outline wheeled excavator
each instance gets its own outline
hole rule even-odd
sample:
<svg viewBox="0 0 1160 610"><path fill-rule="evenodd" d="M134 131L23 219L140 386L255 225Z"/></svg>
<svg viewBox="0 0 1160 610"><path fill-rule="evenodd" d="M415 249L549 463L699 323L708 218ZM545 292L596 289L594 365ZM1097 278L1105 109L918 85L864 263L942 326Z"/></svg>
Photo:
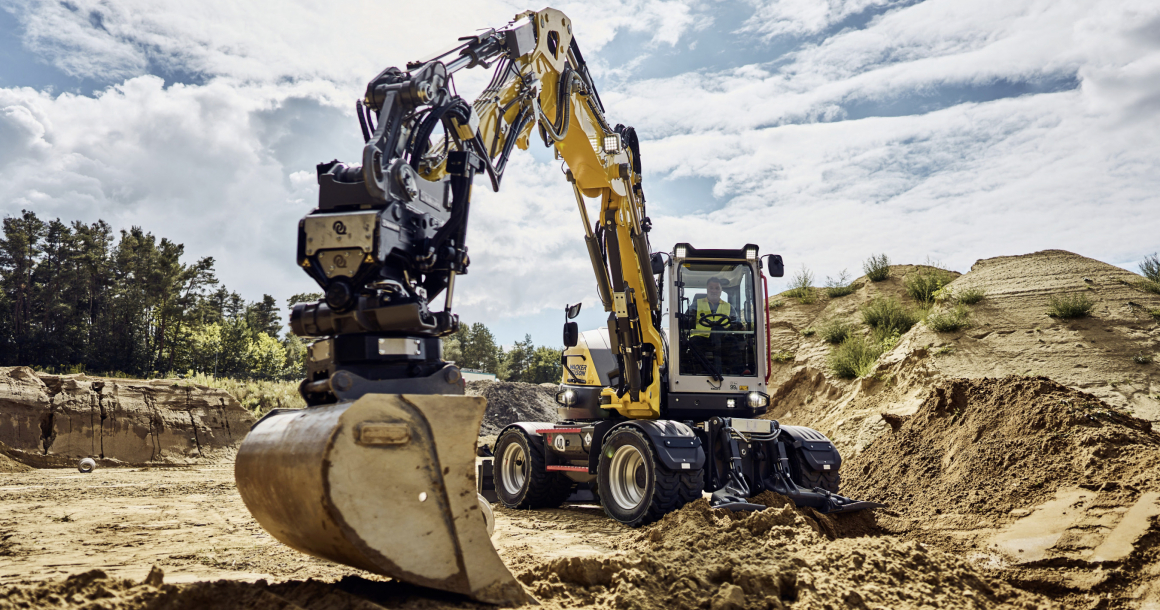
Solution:
<svg viewBox="0 0 1160 610"><path fill-rule="evenodd" d="M468 271L467 227L473 181L479 173L498 191L510 156L537 136L564 162L577 201L600 301L609 314L607 330L579 334L574 321L565 325L564 381L559 395L561 423L518 423L504 430L496 446L495 489L505 505L522 508L560 504L578 484L594 484L608 515L631 526L651 521L708 491L715 505L736 509L756 508L744 500L767 488L828 513L871 507L836 494L840 456L824 435L757 417L768 409L768 326L757 290L764 266L781 275L781 257L760 255L756 246L716 251L679 243L670 254L650 252L638 137L632 127L610 125L567 16L549 8L520 14L508 25L461 38L449 49L376 75L355 107L364 140L361 164L333 161L318 165L319 205L298 223L297 264L324 289L321 301L294 305L290 318L291 332L312 340L300 389L306 409L272 411L254 425L237 453L235 476L240 495L255 519L276 539L304 553L401 580L499 604L523 603L528 596L497 555L488 534L490 509L477 492L476 443L486 401L465 395L460 368L442 359L441 340L459 327L452 309L456 277ZM454 74L476 66L493 70L491 81L471 104L455 93ZM702 287L715 291L712 303L696 294ZM599 202L594 221L589 217L588 200ZM661 331L667 321L674 340Z"/></svg>

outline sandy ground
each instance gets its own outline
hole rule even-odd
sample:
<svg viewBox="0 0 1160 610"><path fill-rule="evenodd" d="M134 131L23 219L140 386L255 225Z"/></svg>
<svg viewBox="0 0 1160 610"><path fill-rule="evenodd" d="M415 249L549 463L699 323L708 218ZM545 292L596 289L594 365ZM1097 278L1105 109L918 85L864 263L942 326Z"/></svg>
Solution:
<svg viewBox="0 0 1160 610"><path fill-rule="evenodd" d="M829 346L805 330L836 317L857 321L859 307L873 297L902 295L902 278L920 268L898 265L893 279L874 284L863 281L853 295L806 304L789 301L774 311L774 344L796 356L774 368L776 408L767 417L814 427L830 435L843 451L843 493L890 504L887 509L834 519L767 498L765 512L741 515L713 509L700 500L639 531L624 529L591 504L528 512L496 509L495 546L508 568L546 608L701 608L712 610L771 608L1047 608L1160 610L1160 343L1160 319L1142 312L1160 308L1160 297L1137 289L1135 275L1064 251L983 260L954 283L985 288L987 297L972 307L972 327L955 333L935 333L919 324L880 359L872 376L843 381L826 374ZM0 459L0 608L134 609L167 610L204 607L292 610L481 607L457 597L396 583L294 552L266 535L243 507L228 464L158 469L103 468L86 475L66 469L24 470ZM1098 304L1090 318L1059 322L1044 313L1051 294L1088 293ZM516 401L535 412L549 413L548 391L529 385L536 398ZM1135 362L1140 354L1156 354L1156 361ZM523 407L504 414L528 419Z"/></svg>
<svg viewBox="0 0 1160 610"><path fill-rule="evenodd" d="M483 608L463 598L393 582L297 553L271 539L251 520L233 486L230 469L218 468L104 469L86 475L64 470L40 470L0 475L0 608L138 609L217 608L276 609ZM631 531L608 519L600 508L589 504L529 512L497 510L495 545L507 565L544 608L705 608L716 610L751 608L1055 608L1052 601L980 575L962 560L929 547L888 536L860 537L876 529L865 513L838 520L795 508L779 496L764 494L769 509L758 513L734 513L713 509L702 499L646 528Z"/></svg>
<svg viewBox="0 0 1160 610"><path fill-rule="evenodd" d="M375 579L360 571L305 555L282 545L266 534L248 513L234 486L232 466L150 469L99 469L89 474L60 469L0 474L0 585L29 580L52 580L96 568L111 577L143 580L155 564L164 571L167 584L220 579L247 581L315 578L329 580L355 575ZM562 556L582 556L611 552L610 540L627 530L604 516L603 509L594 505L575 505L561 509L530 512L496 510L496 534L493 539L501 555L513 569L531 562Z"/></svg>

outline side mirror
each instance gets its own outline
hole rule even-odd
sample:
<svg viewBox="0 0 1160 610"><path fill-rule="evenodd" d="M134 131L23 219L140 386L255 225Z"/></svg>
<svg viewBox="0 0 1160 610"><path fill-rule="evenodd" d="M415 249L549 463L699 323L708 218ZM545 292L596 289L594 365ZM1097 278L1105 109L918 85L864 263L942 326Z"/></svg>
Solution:
<svg viewBox="0 0 1160 610"><path fill-rule="evenodd" d="M576 318L579 314L581 310L582 303L583 302L568 306L566 309L566 318L570 320Z"/></svg>
<svg viewBox="0 0 1160 610"><path fill-rule="evenodd" d="M768 260L769 274L772 277L784 277L784 264L781 255L772 254L767 256Z"/></svg>
<svg viewBox="0 0 1160 610"><path fill-rule="evenodd" d="M650 257L651 270L654 275L659 275L664 273L665 263L662 253L652 253Z"/></svg>
<svg viewBox="0 0 1160 610"><path fill-rule="evenodd" d="M576 322L568 322L564 325L563 334L564 346L567 348L575 347L578 342L578 326Z"/></svg>

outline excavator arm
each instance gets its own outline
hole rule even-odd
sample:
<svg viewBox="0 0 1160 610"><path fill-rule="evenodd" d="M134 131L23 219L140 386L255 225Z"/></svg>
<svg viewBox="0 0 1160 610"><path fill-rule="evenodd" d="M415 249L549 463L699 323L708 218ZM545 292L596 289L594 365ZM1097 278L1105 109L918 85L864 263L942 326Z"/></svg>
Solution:
<svg viewBox="0 0 1160 610"><path fill-rule="evenodd" d="M497 191L511 156L537 136L565 162L576 200L619 368L615 386L605 390L607 406L632 419L659 417L660 373L665 355L660 331L660 300L651 261L637 137L632 127L610 126L567 17L553 8L519 14L509 25L460 39L452 48L401 68L388 68L372 79L355 107L365 141L361 165L334 161L318 165L319 206L299 222L297 262L325 291L321 302L297 304L291 314L291 331L314 341L308 349L307 376L299 388L309 408L271 412L254 426L239 450L234 471L240 494L257 521L278 540L303 552L418 584L458 592L488 602L522 602L523 591L493 551L476 497L474 448L485 402L466 395L458 367L442 360L440 338L459 328L452 309L456 277L468 270L467 228L474 177L482 173ZM454 74L476 66L493 70L492 80L471 104L456 93ZM594 218L589 217L588 199L600 202Z"/></svg>

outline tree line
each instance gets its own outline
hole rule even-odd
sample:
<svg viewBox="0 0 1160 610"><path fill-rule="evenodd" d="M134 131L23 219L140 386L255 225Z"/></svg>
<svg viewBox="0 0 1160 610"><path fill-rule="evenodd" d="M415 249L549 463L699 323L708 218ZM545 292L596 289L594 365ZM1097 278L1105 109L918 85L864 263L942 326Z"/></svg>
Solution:
<svg viewBox="0 0 1160 610"><path fill-rule="evenodd" d="M462 324L457 332L443 341L444 359L456 362L461 368L495 374L499 380L533 383L559 383L562 378L561 349L534 345L530 335L526 335L523 341L516 342L508 351L498 345L494 336L483 323L475 323L470 325Z"/></svg>
<svg viewBox="0 0 1160 610"><path fill-rule="evenodd" d="M136 227L116 232L103 220L88 224L79 221L43 220L25 209L19 216L4 217L0 247L0 366L22 365L57 371L149 377L170 376L192 372L246 379L298 379L304 375L305 342L288 332L282 335L282 321L286 313L269 294L251 303L219 283L211 256L189 263L183 260L184 246ZM476 323L445 340L445 359L459 361L460 366L496 373L499 378L519 381L560 380L559 350L533 346L529 337L505 353L484 325ZM318 294L299 294L288 299L287 308L297 302L318 299Z"/></svg>

